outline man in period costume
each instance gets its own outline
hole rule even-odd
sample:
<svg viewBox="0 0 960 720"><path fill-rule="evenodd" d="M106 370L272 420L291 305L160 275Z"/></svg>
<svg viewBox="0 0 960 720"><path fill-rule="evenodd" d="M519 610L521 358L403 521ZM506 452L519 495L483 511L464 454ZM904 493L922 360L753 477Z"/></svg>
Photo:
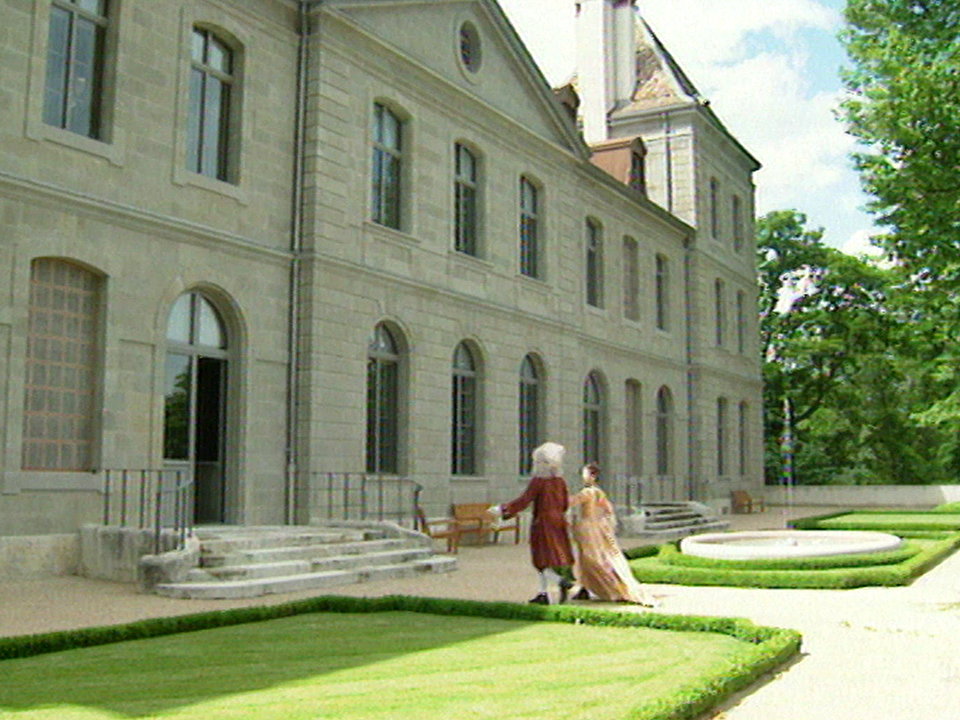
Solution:
<svg viewBox="0 0 960 720"><path fill-rule="evenodd" d="M533 450L533 475L524 493L514 500L505 504L491 506L490 511L495 515L508 519L516 515L532 504L533 512L530 540L532 562L540 575L540 592L529 602L540 604L550 604L548 589L550 582L559 587L559 603L565 602L572 583L572 572L573 556L565 514L569 504L568 488L562 474L562 464L565 448L557 443L548 442Z"/></svg>

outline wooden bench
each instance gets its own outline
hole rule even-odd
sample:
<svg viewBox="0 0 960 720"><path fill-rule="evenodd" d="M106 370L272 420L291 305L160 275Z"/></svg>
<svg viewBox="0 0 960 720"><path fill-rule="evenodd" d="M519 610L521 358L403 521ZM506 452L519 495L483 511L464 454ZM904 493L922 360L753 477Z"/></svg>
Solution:
<svg viewBox="0 0 960 720"><path fill-rule="evenodd" d="M756 511L761 512L765 510L764 502L762 498L753 498L748 492L741 490L736 490L731 492L732 506L732 512L737 514L744 513L752 513Z"/></svg>
<svg viewBox="0 0 960 720"><path fill-rule="evenodd" d="M491 535L497 543L500 533L513 531L515 537L514 542L519 544L520 534L519 518L515 517L507 521L500 521L489 512L490 503L459 503L453 505L453 514L459 538L465 535L477 535L481 541L486 541Z"/></svg>
<svg viewBox="0 0 960 720"><path fill-rule="evenodd" d="M431 538L447 540L447 553L457 553L459 542L459 535L456 524L455 518L437 518L427 519L422 508L416 507L417 521L417 530Z"/></svg>

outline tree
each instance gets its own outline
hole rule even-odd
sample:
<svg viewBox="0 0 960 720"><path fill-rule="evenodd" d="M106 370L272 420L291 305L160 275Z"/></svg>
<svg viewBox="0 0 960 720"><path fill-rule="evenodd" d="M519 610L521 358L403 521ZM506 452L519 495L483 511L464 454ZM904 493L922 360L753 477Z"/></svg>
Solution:
<svg viewBox="0 0 960 720"><path fill-rule="evenodd" d="M797 211L777 211L758 219L757 230L761 331L764 350L766 461L768 482L778 478L780 462L778 439L784 432L783 401L787 396L793 406L795 479L801 484L858 483L917 483L942 481L944 473L936 451L940 441L938 430L917 422L913 409L927 406L926 383L914 383L915 359L928 351L912 342L912 321L889 299L899 274L845 254L822 244L822 229L808 230L806 217ZM901 358L900 349L911 350Z"/></svg>
<svg viewBox="0 0 960 720"><path fill-rule="evenodd" d="M891 232L875 239L907 272L913 282L938 283L955 290L960 286L960 4L943 0L849 0L845 13L847 27L841 36L853 66L843 77L850 94L842 106L843 117L863 148L853 156L865 190L873 197L868 207Z"/></svg>

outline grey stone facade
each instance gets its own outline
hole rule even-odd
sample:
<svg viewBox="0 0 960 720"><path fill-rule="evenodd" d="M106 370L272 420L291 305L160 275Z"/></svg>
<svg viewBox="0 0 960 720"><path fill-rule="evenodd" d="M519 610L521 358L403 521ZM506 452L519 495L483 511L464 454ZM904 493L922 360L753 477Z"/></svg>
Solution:
<svg viewBox="0 0 960 720"><path fill-rule="evenodd" d="M100 140L44 122L51 0L3 0L0 81L0 535L66 533L101 517L101 469L164 467L165 390L171 310L183 293L197 293L220 315L224 336L221 429L222 521L259 524L308 520L306 480L315 471L363 471L367 452L367 346L377 324L386 323L400 343L399 473L421 482L428 510L454 501L505 500L519 490L518 375L524 356L535 355L542 374L542 436L568 445L570 471L581 461L584 381L594 372L603 394L600 463L611 473L656 474L656 393L667 387L673 399L670 475L697 481L702 500L762 482L760 396L753 261L751 165L731 149L729 136L695 118L674 138L675 203L670 213L656 179L663 162L655 131L637 126L650 152L650 199L607 176L588 161L591 154L495 2L428 2L237 0L214 2L111 2L106 35ZM82 468L30 468L23 463L27 408L32 264L41 257L77 264L99 279L100 301L90 462ZM223 181L187 169L193 28L215 32L233 51L228 174ZM371 127L375 103L391 107L404 121L401 227L387 228L371 220ZM477 360L477 469L469 475L451 476L451 361L459 343L466 342ZM479 157L477 256L454 250L454 146L460 142ZM745 231L742 251L702 236L703 185L716 176L742 194ZM519 178L531 178L540 190L541 278L520 274L518 244ZM584 237L587 217L602 227L602 301L595 308L585 303ZM638 241L639 318L624 318L623 237ZM640 467L628 468L626 383L639 384ZM659 330L654 321L656 256L669 263L669 325ZM717 477L717 397L729 400L728 473ZM469 22L482 53L478 69L464 67L459 32ZM715 279L726 283L726 343L716 347ZM738 290L746 294L744 344L738 347L733 302Z"/></svg>

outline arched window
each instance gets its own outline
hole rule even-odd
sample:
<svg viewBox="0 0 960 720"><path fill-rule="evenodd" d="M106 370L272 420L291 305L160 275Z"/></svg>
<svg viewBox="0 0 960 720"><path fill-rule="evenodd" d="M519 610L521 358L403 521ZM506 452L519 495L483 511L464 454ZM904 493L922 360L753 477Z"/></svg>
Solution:
<svg viewBox="0 0 960 720"><path fill-rule="evenodd" d="M452 406L451 443L451 472L455 475L476 475L478 464L477 450L478 432L477 403L478 373L474 355L465 343L460 343L454 353L452 369Z"/></svg>
<svg viewBox="0 0 960 720"><path fill-rule="evenodd" d="M604 402L602 386L599 376L596 372L592 372L586 377L583 387L582 410L582 428L583 432L582 445L583 455L582 459L584 463L600 463L603 445L603 439L602 435L604 414Z"/></svg>
<svg viewBox="0 0 960 720"><path fill-rule="evenodd" d="M400 395L400 351L394 336L382 322L375 329L368 345L367 382L367 415L366 470L372 473L399 473L400 439L399 435L401 406Z"/></svg>
<svg viewBox="0 0 960 720"><path fill-rule="evenodd" d="M534 356L526 355L521 363L519 381L519 474L526 474L531 471L532 461L532 452L542 441L541 406L541 379Z"/></svg>
<svg viewBox="0 0 960 720"><path fill-rule="evenodd" d="M90 470L95 467L96 429L101 316L100 299L102 280L92 272L70 262L52 258L38 258L31 263L27 340L22 456L22 469L27 470Z"/></svg>
<svg viewBox="0 0 960 720"><path fill-rule="evenodd" d="M672 470L672 451L671 453L673 430L673 399L670 390L665 386L658 389L657 398L656 431L656 456L657 474L661 476L671 475Z"/></svg>
<svg viewBox="0 0 960 720"><path fill-rule="evenodd" d="M738 408L739 412L738 416L739 456L739 473L742 477L747 474L748 433L748 406L746 402L741 402Z"/></svg>

